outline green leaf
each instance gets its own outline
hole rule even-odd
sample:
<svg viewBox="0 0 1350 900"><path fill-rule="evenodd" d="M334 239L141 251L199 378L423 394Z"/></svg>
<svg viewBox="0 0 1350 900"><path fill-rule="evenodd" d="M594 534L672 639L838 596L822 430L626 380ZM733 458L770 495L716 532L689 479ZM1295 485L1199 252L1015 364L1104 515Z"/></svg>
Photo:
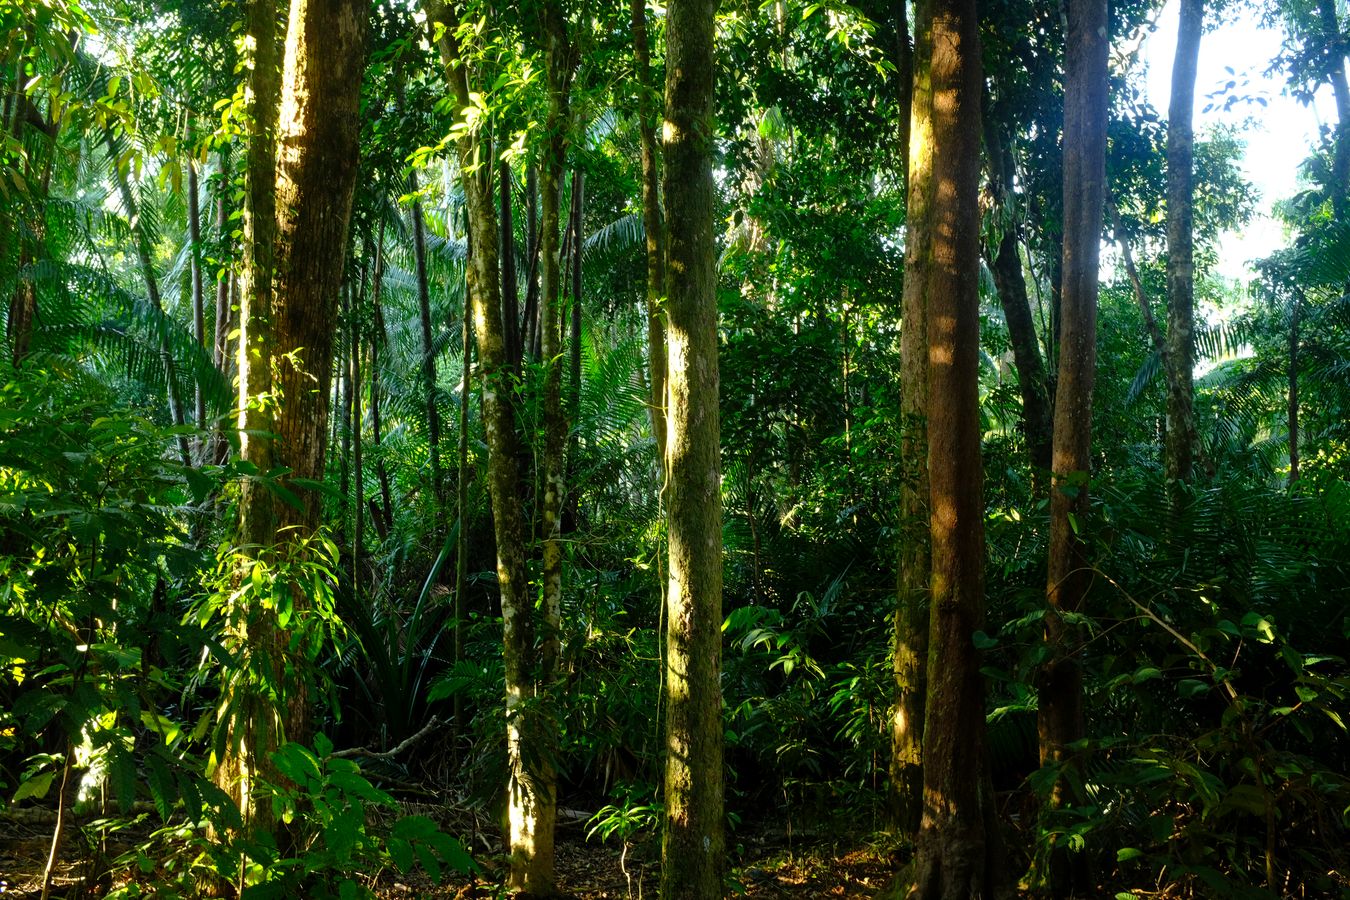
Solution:
<svg viewBox="0 0 1350 900"><path fill-rule="evenodd" d="M988 650L998 645L998 640L981 630L976 630L972 636L972 640L976 648L980 650Z"/></svg>
<svg viewBox="0 0 1350 900"><path fill-rule="evenodd" d="M1200 679L1182 679L1177 685L1178 694L1183 698L1192 698L1204 694L1210 690L1211 685L1201 680Z"/></svg>
<svg viewBox="0 0 1350 900"><path fill-rule="evenodd" d="M1146 855L1143 851L1137 848L1127 847L1118 849L1117 854L1117 862L1125 862L1142 857ZM1132 893L1125 896L1133 897Z"/></svg>
<svg viewBox="0 0 1350 900"><path fill-rule="evenodd" d="M411 870L414 859L412 847L408 841L399 837L391 836L387 841L386 845L390 856L395 865L401 873L406 874Z"/></svg>
<svg viewBox="0 0 1350 900"><path fill-rule="evenodd" d="M29 798L40 799L45 797L48 792L55 773L54 771L48 771L39 774L23 782L19 787L13 799L14 804Z"/></svg>

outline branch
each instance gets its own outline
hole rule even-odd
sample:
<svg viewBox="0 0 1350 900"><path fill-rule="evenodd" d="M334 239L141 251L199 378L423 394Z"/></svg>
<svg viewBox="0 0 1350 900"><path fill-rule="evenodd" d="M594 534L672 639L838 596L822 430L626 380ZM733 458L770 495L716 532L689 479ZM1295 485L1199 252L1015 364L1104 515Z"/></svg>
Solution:
<svg viewBox="0 0 1350 900"><path fill-rule="evenodd" d="M385 751L375 751L368 748L350 748L334 752L329 755L333 758L349 758L356 757L378 759L387 759L395 757L423 739L438 728L442 723L438 717L434 716L423 728L394 747Z"/></svg>

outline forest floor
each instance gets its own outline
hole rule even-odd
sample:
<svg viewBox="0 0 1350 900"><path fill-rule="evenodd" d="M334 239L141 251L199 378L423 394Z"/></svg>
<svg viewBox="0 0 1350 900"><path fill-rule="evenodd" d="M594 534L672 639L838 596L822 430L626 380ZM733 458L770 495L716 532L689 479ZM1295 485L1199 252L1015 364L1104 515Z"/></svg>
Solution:
<svg viewBox="0 0 1350 900"><path fill-rule="evenodd" d="M738 850L738 861L732 873L734 895L751 898L873 898L893 880L899 859L885 847L841 834L788 836L782 827L748 826L730 837ZM659 841L641 836L625 849L618 841L587 840L583 821L560 822L556 863L559 889L566 897L587 900L655 898L658 894ZM380 900L413 900L426 897L441 900L483 900L500 897L500 841L474 828L478 835L472 851L483 872L476 880L453 877L437 886L418 875L403 878L391 869L374 875L371 885ZM50 824L0 819L0 897L38 900L51 838ZM76 849L82 842L69 838L53 879L52 898L95 898L104 896L112 886L112 879L92 879L91 860ZM138 835L131 830L105 848L108 859L134 846ZM463 821L445 824L451 830Z"/></svg>

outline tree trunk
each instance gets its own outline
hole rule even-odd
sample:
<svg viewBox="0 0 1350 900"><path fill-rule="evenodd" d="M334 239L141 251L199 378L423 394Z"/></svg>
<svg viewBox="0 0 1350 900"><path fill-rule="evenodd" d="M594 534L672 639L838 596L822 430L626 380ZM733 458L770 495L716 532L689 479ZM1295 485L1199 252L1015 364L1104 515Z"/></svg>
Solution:
<svg viewBox="0 0 1350 900"><path fill-rule="evenodd" d="M377 478L379 482L381 495L381 517L383 521L383 533L379 536L386 537L392 528L392 492L387 468L382 451L382 424L380 406L382 391L380 373L379 351L386 338L381 305L384 269L384 222L381 221L375 247L373 251L374 261L372 292L372 302L374 329L371 338L371 359L370 368L372 381L370 406L372 425L372 435L377 455ZM368 249L367 256L372 255Z"/></svg>
<svg viewBox="0 0 1350 900"><path fill-rule="evenodd" d="M195 159L189 158L187 162L188 176L188 222L190 247L191 295L194 340L199 348L207 349L207 337L205 327L204 297L198 175ZM200 376L194 380L195 386L194 425L204 432L197 437L199 456L204 449L205 441L206 398Z"/></svg>
<svg viewBox="0 0 1350 900"><path fill-rule="evenodd" d="M1040 677L1038 728L1042 765L1075 765L1070 746L1085 735L1079 629L1066 623L1062 615L1079 612L1092 581L1085 545L1078 531L1088 514L1088 478L1091 466L1092 395L1096 363L1096 328L1100 248L1105 192L1108 27L1107 0L1073 0L1068 4L1069 31L1065 97L1063 279L1060 353L1055 410L1046 629L1050 658ZM1052 850L1049 871L1052 891L1057 897L1090 890L1087 856L1057 845ZM1078 799L1069 794L1071 779L1060 777L1053 788L1049 804L1054 808Z"/></svg>
<svg viewBox="0 0 1350 900"><path fill-rule="evenodd" d="M1338 116L1330 186L1333 208L1337 217L1343 220L1350 216L1350 205L1347 201L1347 183L1350 179L1350 88L1345 71L1346 45L1340 27L1335 0L1317 0L1318 16L1326 48L1328 77L1331 83Z"/></svg>
<svg viewBox="0 0 1350 900"><path fill-rule="evenodd" d="M274 468L275 448L269 436L274 430L274 406L261 400L273 394L271 319L273 302L276 219L275 206L276 128L280 91L276 6L269 0L249 0L247 7L247 34L253 47L253 63L245 98L252 127L246 157L243 215L242 270L239 297L239 339L237 351L239 458L265 474ZM266 825L271 805L254 796L254 781L267 764L267 754L281 744L273 709L255 687L241 686L232 700L234 716L226 725L228 749L215 773L215 782L235 799L245 822ZM245 560L264 558L276 535L276 517L272 494L259 478L244 478L240 485L238 543ZM270 636L249 633L249 609L231 608L228 646L244 651ZM239 577L248 569L245 561Z"/></svg>
<svg viewBox="0 0 1350 900"><path fill-rule="evenodd" d="M1299 372L1300 321L1301 313L1301 293L1296 287L1290 299L1290 323L1288 349L1287 395L1287 413L1289 452L1289 468L1288 485L1291 489L1299 478L1300 457L1299 442L1299 418L1300 406L1298 376Z"/></svg>
<svg viewBox="0 0 1350 900"><path fill-rule="evenodd" d="M464 659L464 638L467 607L465 594L467 582L468 554L468 487L469 479L468 454L469 411L472 381L472 297L466 285L462 315L462 376L458 426L456 506L458 519L456 562L453 641L453 662L458 663ZM466 723L464 713L462 692L456 692L453 701L453 713L457 728L462 729Z"/></svg>
<svg viewBox="0 0 1350 900"><path fill-rule="evenodd" d="M645 15L646 0L630 0L642 172L642 211L647 269L646 304L650 394L649 411L659 470L664 471L666 439L666 320L662 305L665 294L665 251L653 107L656 96L650 73L650 54Z"/></svg>
<svg viewBox="0 0 1350 900"><path fill-rule="evenodd" d="M355 492L353 507L354 513L352 551L352 586L358 597L361 583L360 570L363 555L365 502L364 483L362 385L362 359L363 347L361 322L365 279L363 271L360 276L359 289L354 292L351 315L349 379L354 386L351 419L352 423L353 477Z"/></svg>
<svg viewBox="0 0 1350 900"><path fill-rule="evenodd" d="M229 188L230 170L228 148L222 148L218 154L219 177L222 182L217 193L215 223L215 233L224 258L219 264L220 272L216 284L212 355L213 364L229 381L230 369L228 339L231 317L231 289L233 282L232 267L229 263L230 234L229 211L227 200L231 193ZM218 421L213 428L210 449L207 456L207 463L224 464L227 452L224 423Z"/></svg>
<svg viewBox="0 0 1350 900"><path fill-rule="evenodd" d="M275 462L289 471L286 479L300 499L300 509L284 503L276 506L277 535L291 545L316 531L321 513L321 493L294 484L294 479L322 480L326 455L338 292L343 278L351 207L358 166L358 104L365 57L370 8L359 0L293 0L290 12L278 130L276 181L276 245L271 343L275 362L275 389L280 398L275 417ZM302 679L289 687L281 715L288 740L308 741L307 694ZM284 639L277 639L278 659L286 653ZM304 596L297 590L297 608Z"/></svg>
<svg viewBox="0 0 1350 900"><path fill-rule="evenodd" d="M1169 109L1167 145L1168 196L1167 200L1168 368L1167 422L1165 452L1165 474L1170 483L1189 481L1193 472L1196 440L1193 377L1195 363L1194 330L1193 191L1193 107L1198 58L1204 15L1204 0L1181 0L1180 20Z"/></svg>
<svg viewBox="0 0 1350 900"><path fill-rule="evenodd" d="M904 477L899 489L901 531L892 659L895 688L895 708L892 714L890 775L892 814L900 834L915 839L921 823L923 791L922 751L927 681L930 576L927 450L927 346L928 270L931 266L931 216L934 193L932 144L920 140L907 148L906 260L902 306L901 358L901 458ZM913 48L911 97L915 98L904 134L927 133L932 115L931 86L929 79L930 44L925 39Z"/></svg>
<svg viewBox="0 0 1350 900"><path fill-rule="evenodd" d="M979 348L979 226L978 193L982 78L976 0L934 0L921 5L912 124L916 153L911 166L911 198L921 203L919 247L907 256L907 290L923 291L927 301L927 425L930 498L931 600L923 755L923 805L911 897L943 900L995 895L1001 888L999 833L992 823L992 798L986 779L984 689L973 633L984 626L984 534L978 386Z"/></svg>
<svg viewBox="0 0 1350 900"><path fill-rule="evenodd" d="M1001 218L1002 231L997 247L987 248L987 254L1012 347L1022 403L1022 426L1031 465L1033 493L1040 497L1045 476L1051 464L1052 415L1046 372L1032 315L1019 248L1021 243L1021 212L1015 208L1013 163L1011 151L1003 141L999 124L985 117L986 152L995 202L995 214Z"/></svg>
<svg viewBox="0 0 1350 900"><path fill-rule="evenodd" d="M139 224L138 204L132 190L127 171L118 164L111 129L106 132L110 161L114 171L114 176L133 234L135 248L149 302L155 310L163 316L164 310L148 238ZM181 428L186 422L167 326L161 324L162 330L159 339L159 351L166 378L168 406L173 425ZM185 467L191 464L191 454L187 434L180 433L177 438L180 460Z"/></svg>
<svg viewBox="0 0 1350 900"><path fill-rule="evenodd" d="M518 369L521 358L520 314L518 300L518 284L517 280L510 164L502 160L499 164L499 199L501 242L501 267L504 343L508 360Z"/></svg>
<svg viewBox="0 0 1350 900"><path fill-rule="evenodd" d="M714 181L712 173L715 128L712 115L716 0L673 0L668 4L663 193L666 200L667 251L668 373L666 470L668 482L669 535L668 644L666 664L666 757L661 893L663 900L711 900L724 896L723 732L720 681L722 602L722 534Z"/></svg>
<svg viewBox="0 0 1350 900"><path fill-rule="evenodd" d="M488 476L496 542L498 583L501 597L507 716L507 749L509 811L508 848L511 858L508 888L546 894L552 891L553 868L552 823L538 820L534 812L548 809L551 801L533 775L537 756L527 744L537 710L527 703L533 659L532 600L527 582L524 521L518 495L517 443L512 405L511 367L505 353L501 308L497 225L493 198L474 168L483 136L472 130L464 131L456 144L467 205L471 251L466 281L472 304L483 396L483 421L488 453ZM430 24L439 26L438 48L446 80L453 94L455 119L463 120L471 102L467 76L458 43L456 13L442 0L422 0ZM545 889L535 892L529 884L540 884Z"/></svg>
<svg viewBox="0 0 1350 900"><path fill-rule="evenodd" d="M436 522L441 521L443 506L443 482L440 450L441 422L436 396L437 377L429 294L429 284L426 254L425 223L420 199L413 199L411 212L416 266L422 351L422 372L428 420L428 437L433 499ZM409 191L415 195L418 190L416 172L409 172Z"/></svg>

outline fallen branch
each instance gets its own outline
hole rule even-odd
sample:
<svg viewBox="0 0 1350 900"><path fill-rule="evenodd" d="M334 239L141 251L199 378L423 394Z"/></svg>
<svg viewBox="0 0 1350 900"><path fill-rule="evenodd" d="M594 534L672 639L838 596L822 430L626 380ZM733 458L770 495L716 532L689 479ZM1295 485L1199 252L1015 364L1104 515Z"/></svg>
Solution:
<svg viewBox="0 0 1350 900"><path fill-rule="evenodd" d="M355 757L377 759L388 759L396 757L423 739L438 728L442 723L438 717L433 716L423 728L394 747L385 751L377 751L367 748L351 748L335 751L330 755L334 758L350 758Z"/></svg>

